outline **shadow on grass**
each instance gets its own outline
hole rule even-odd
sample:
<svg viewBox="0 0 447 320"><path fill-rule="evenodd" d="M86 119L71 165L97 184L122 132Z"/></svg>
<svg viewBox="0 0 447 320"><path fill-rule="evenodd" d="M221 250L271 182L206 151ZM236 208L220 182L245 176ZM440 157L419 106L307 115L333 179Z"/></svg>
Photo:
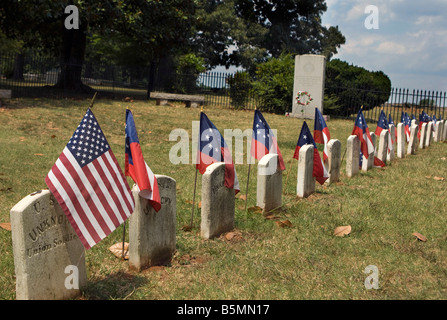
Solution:
<svg viewBox="0 0 447 320"><path fill-rule="evenodd" d="M129 273L123 271L119 271L109 275L104 278L95 281L89 281L86 287L83 291L83 298L90 300L102 300L125 299L131 296L138 288L146 285L148 281L145 277Z"/></svg>
<svg viewBox="0 0 447 320"><path fill-rule="evenodd" d="M63 100L74 101L89 101L93 98L95 91L97 94L95 100L105 101L106 103L111 104L111 100L123 100L127 99L139 101L147 100L147 96L146 93L142 94L135 94L134 92L116 91L110 88L92 88L87 92L80 90L71 90L58 88L48 85L42 86L28 86L24 87L2 86L2 89L12 89L12 99L3 99L2 104L2 108L17 109L33 107L34 104L15 103L16 99L24 98L35 99L43 99L59 101ZM59 107L59 105L49 105L46 107Z"/></svg>

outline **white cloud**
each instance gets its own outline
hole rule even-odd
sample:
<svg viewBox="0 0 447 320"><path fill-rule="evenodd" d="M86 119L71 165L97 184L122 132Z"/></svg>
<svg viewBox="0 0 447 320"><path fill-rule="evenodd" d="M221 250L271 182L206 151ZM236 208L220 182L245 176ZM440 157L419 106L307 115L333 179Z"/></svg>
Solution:
<svg viewBox="0 0 447 320"><path fill-rule="evenodd" d="M407 50L404 45L397 43L389 41L385 41L381 43L378 46L375 51L378 53L385 54L397 54L401 55L406 53L408 51Z"/></svg>
<svg viewBox="0 0 447 320"><path fill-rule="evenodd" d="M429 84L434 87L426 89L447 91L447 40L447 18L447 0L426 0L423 4L419 1L413 0L378 0L374 1L352 0L328 0L328 12L323 15L323 24L328 25L337 25L346 38L346 44L341 46L338 54L333 57L364 67L369 70L381 70L390 76L394 87L411 87L417 89L424 84ZM366 30L364 22L368 15L364 10L369 4L376 5L379 9L379 30ZM418 74L423 75L424 82L422 83ZM430 81L430 74L434 80Z"/></svg>
<svg viewBox="0 0 447 320"><path fill-rule="evenodd" d="M346 16L346 20L348 21L357 20L365 16L365 5L363 4L358 4L354 6L347 12Z"/></svg>
<svg viewBox="0 0 447 320"><path fill-rule="evenodd" d="M442 22L443 18L442 16L438 15L433 15L429 16L423 15L424 16L419 16L415 22L415 25L419 25L417 26L424 25L428 25L437 23Z"/></svg>

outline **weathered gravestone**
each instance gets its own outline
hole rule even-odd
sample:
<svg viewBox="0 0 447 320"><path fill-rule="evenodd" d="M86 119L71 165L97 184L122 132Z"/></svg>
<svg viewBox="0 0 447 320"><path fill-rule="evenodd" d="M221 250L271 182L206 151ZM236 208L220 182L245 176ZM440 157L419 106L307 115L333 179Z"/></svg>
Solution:
<svg viewBox="0 0 447 320"><path fill-rule="evenodd" d="M324 85L326 60L323 55L304 54L306 55L297 55L295 58L294 81L292 108L292 112L291 116L309 119L314 119L315 115L315 108L317 108L323 113ZM301 103L297 103L296 99L299 92L306 93L301 96ZM310 102L309 95L311 99Z"/></svg>
<svg viewBox="0 0 447 320"><path fill-rule="evenodd" d="M137 186L133 187L132 191L135 201L135 209L129 219L129 262L130 268L139 271L146 268L157 265L169 265L176 247L176 181L170 177L162 175L155 175L158 183L161 205L160 209L157 213L148 200L139 196L139 190Z"/></svg>
<svg viewBox="0 0 447 320"><path fill-rule="evenodd" d="M433 124L434 131L433 134L433 139L436 143L437 142L441 141L442 137L442 130L444 126L444 122L441 120L437 121L436 120L436 124Z"/></svg>
<svg viewBox="0 0 447 320"><path fill-rule="evenodd" d="M201 218L201 235L203 238L210 239L232 230L234 226L235 200L235 193L234 189L229 189L224 185L225 173L225 162L217 162L208 166L202 177L202 195Z"/></svg>
<svg viewBox="0 0 447 320"><path fill-rule="evenodd" d="M25 197L11 209L10 214L16 283L16 299L21 300L54 300L69 299L77 297L87 282L84 248L59 204L49 190L41 190Z"/></svg>
<svg viewBox="0 0 447 320"><path fill-rule="evenodd" d="M346 173L348 177L352 177L357 174L358 174L359 170L360 143L359 138L355 135L350 135L347 140L346 163Z"/></svg>
<svg viewBox="0 0 447 320"><path fill-rule="evenodd" d="M307 197L315 192L315 179L313 176L314 149L314 145L305 145L299 149L298 169L297 184L297 196L301 198Z"/></svg>
<svg viewBox="0 0 447 320"><path fill-rule="evenodd" d="M399 123L397 126L397 157L400 158L404 158L405 156L405 142L406 140L405 127L403 123Z"/></svg>
<svg viewBox="0 0 447 320"><path fill-rule="evenodd" d="M396 141L394 141L395 139L396 132L396 128L393 124L389 124L389 133L390 137L388 140L389 144L391 141L391 145L387 146L390 148L388 148L389 150L387 154L387 161L390 162L394 160L395 158L395 151Z"/></svg>
<svg viewBox="0 0 447 320"><path fill-rule="evenodd" d="M421 128L419 144L419 148L422 149L424 149L426 146L426 136L428 131L427 130L427 123L422 123Z"/></svg>
<svg viewBox="0 0 447 320"><path fill-rule="evenodd" d="M257 206L263 209L263 213L267 213L282 206L282 172L278 164L278 154L267 154L261 158L258 164L257 189Z"/></svg>
<svg viewBox="0 0 447 320"><path fill-rule="evenodd" d="M407 148L407 153L408 155L415 154L418 147L418 145L417 140L419 127L416 125L412 125L410 128L410 137L409 142Z"/></svg>
<svg viewBox="0 0 447 320"><path fill-rule="evenodd" d="M374 163L374 158L376 151L376 144L377 138L375 134L376 133L370 133L371 138L374 149L374 151L369 154L368 158L365 157L365 155L363 155L362 164L362 171L366 172L373 167Z"/></svg>
<svg viewBox="0 0 447 320"><path fill-rule="evenodd" d="M387 160L387 156L388 144L389 134L388 130L382 130L381 134L380 132L379 146L377 154L377 158L386 164Z"/></svg>
<svg viewBox="0 0 447 320"><path fill-rule="evenodd" d="M429 121L427 125L425 137L425 148L428 148L430 146L433 139L433 122L431 121Z"/></svg>
<svg viewBox="0 0 447 320"><path fill-rule="evenodd" d="M442 134L444 123L444 121L442 120L438 121L436 123L434 135L434 141L437 142L443 141L442 140Z"/></svg>
<svg viewBox="0 0 447 320"><path fill-rule="evenodd" d="M442 141L447 141L447 118L445 121L444 119L444 124L442 134Z"/></svg>
<svg viewBox="0 0 447 320"><path fill-rule="evenodd" d="M340 179L341 156L341 144L339 140L335 139L331 139L328 143L328 173L329 177L326 181L326 183L330 184L331 183L338 182Z"/></svg>

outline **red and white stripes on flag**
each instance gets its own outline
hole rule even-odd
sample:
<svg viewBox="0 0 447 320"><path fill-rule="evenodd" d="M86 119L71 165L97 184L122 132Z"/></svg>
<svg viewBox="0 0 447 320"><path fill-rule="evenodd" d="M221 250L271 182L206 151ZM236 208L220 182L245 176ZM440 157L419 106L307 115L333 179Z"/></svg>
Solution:
<svg viewBox="0 0 447 320"><path fill-rule="evenodd" d="M68 143L46 177L45 182L65 213L73 228L87 250L106 237L127 219L134 210L134 200L130 188L124 175L121 170L115 157L91 110L89 109Z"/></svg>

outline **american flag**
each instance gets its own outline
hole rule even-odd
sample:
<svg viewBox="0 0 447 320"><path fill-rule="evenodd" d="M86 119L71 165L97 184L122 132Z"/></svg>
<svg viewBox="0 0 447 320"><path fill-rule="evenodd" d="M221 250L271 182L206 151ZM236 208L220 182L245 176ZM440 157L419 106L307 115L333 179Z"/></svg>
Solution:
<svg viewBox="0 0 447 320"><path fill-rule="evenodd" d="M129 185L95 117L89 108L66 146L46 177L45 181L50 190L62 208L76 233L86 249L90 248L106 237L127 219L133 211L135 206Z"/></svg>

